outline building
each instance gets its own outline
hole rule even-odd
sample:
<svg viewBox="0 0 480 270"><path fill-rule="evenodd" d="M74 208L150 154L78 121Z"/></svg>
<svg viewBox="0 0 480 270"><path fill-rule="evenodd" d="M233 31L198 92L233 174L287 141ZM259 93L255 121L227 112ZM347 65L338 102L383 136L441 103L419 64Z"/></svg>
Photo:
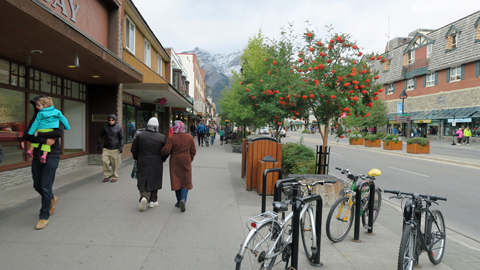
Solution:
<svg viewBox="0 0 480 270"><path fill-rule="evenodd" d="M389 42L387 51L381 55L388 59L384 62L376 61L372 62L373 68L379 71L380 78L378 82L384 85L383 99L387 102L389 114L389 127L402 125L396 116L403 113L411 118L406 128L406 134L409 138L413 127L419 126L421 136L439 140L452 139L453 132L460 126L469 126L473 131L474 138L480 136L479 129L480 122L480 10L470 15L435 30L425 29L418 29L411 33L408 38L396 38L395 42ZM396 43L397 47L389 47Z"/></svg>
<svg viewBox="0 0 480 270"><path fill-rule="evenodd" d="M193 88L190 84L189 91L189 96L193 97L194 101L194 110L198 117L199 117L203 120L206 120L206 91L205 70L201 69L196 54L190 53L179 53L178 55L181 59L183 64L189 75L189 79L192 84L193 82Z"/></svg>

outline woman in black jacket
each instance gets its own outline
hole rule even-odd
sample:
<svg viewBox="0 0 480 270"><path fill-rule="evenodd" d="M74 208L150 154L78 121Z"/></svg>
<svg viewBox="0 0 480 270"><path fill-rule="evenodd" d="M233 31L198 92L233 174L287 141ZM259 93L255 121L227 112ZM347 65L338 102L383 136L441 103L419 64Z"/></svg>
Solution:
<svg viewBox="0 0 480 270"><path fill-rule="evenodd" d="M59 127L50 132L39 133L36 135L29 135L26 131L23 136L23 140L24 140L34 143L46 144L51 146L51 152L48 153L46 163L41 163L40 158L42 154L39 147L34 149L32 164L32 173L34 184L34 189L40 194L42 206L41 207L39 216L39 220L35 227L37 230L44 229L49 223L49 218L54 212L58 197L53 195L52 187L54 182L56 171L59 163L61 152L61 146L58 139L63 136L64 130L64 125L60 122ZM29 123L27 130L29 130L36 118L39 111L36 108L37 101L42 97L47 97L43 95L40 95L33 98L30 102L33 106L34 114Z"/></svg>

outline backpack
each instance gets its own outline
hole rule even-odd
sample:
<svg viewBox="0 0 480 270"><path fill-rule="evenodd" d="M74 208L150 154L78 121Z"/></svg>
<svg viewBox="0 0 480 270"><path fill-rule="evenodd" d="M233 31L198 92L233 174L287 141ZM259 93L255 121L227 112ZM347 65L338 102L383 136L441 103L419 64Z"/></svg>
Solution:
<svg viewBox="0 0 480 270"><path fill-rule="evenodd" d="M200 125L198 128L198 133L205 133L206 129L204 125Z"/></svg>

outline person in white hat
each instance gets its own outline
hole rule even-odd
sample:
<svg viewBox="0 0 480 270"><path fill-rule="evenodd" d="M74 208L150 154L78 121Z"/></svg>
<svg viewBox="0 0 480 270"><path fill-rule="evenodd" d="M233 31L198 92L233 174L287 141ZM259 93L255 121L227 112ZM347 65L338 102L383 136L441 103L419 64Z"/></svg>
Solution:
<svg viewBox="0 0 480 270"><path fill-rule="evenodd" d="M161 155L161 151L166 143L166 139L164 135L158 132L159 126L158 118L153 117L150 118L144 131L137 133L133 142L131 150L134 160L137 160L137 187L140 193L140 203L139 210L143 212L147 207L147 203L150 208L158 206L159 204L157 200L158 198L157 194L159 189L162 189L163 177L163 163L164 161Z"/></svg>

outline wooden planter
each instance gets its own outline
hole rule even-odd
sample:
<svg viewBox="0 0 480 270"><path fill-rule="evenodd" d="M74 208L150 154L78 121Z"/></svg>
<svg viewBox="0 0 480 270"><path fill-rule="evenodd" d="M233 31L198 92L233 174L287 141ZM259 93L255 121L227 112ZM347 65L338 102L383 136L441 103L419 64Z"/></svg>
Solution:
<svg viewBox="0 0 480 270"><path fill-rule="evenodd" d="M349 144L352 145L362 145L364 144L364 140L363 138L359 138L357 139L352 139L351 143Z"/></svg>
<svg viewBox="0 0 480 270"><path fill-rule="evenodd" d="M418 154L429 154L430 152L430 145L425 146L421 146L418 144L407 144L407 153Z"/></svg>
<svg viewBox="0 0 480 270"><path fill-rule="evenodd" d="M389 142L387 146L384 141L383 145L383 149L388 150L403 150L403 142L397 141L399 142Z"/></svg>
<svg viewBox="0 0 480 270"><path fill-rule="evenodd" d="M373 142L369 140L365 140L365 147L381 147L381 141L382 140L378 139L374 141Z"/></svg>

